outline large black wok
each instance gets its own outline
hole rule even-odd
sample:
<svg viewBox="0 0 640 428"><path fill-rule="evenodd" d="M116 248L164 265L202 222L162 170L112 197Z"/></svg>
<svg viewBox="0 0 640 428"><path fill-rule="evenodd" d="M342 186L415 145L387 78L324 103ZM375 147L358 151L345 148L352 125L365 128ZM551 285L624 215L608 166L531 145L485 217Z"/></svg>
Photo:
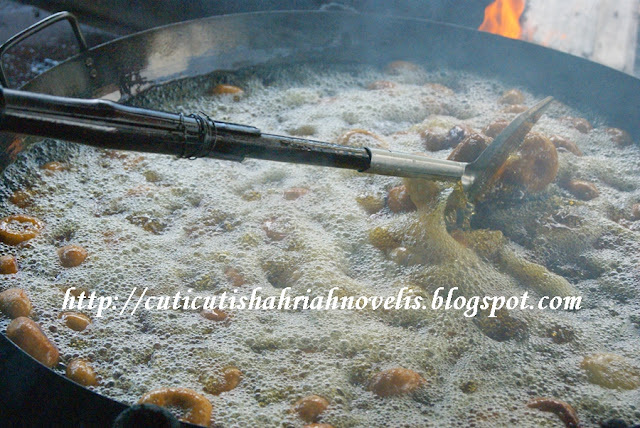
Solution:
<svg viewBox="0 0 640 428"><path fill-rule="evenodd" d="M434 70L443 67L472 71L526 87L533 92L552 96L566 104L605 118L609 124L627 130L636 140L640 135L640 80L628 75L589 61L521 41L512 40L456 26L426 21L341 12L270 12L222 16L191 21L154 29L116 40L87 50L42 74L24 86L24 90L63 96L104 98L123 101L154 85L220 70L231 70L259 64L330 62L358 62L382 65L394 60L414 61ZM69 381L37 363L10 342L3 333L0 337L0 413L3 425L26 424L40 426L108 426L125 406L100 396ZM17 144L13 136L2 135L0 142L0 171L10 164L27 144Z"/></svg>

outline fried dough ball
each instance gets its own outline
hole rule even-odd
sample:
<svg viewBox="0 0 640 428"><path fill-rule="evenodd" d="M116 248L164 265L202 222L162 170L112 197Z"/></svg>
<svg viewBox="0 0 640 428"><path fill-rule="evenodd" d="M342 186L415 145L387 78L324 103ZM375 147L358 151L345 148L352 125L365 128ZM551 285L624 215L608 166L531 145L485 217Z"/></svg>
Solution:
<svg viewBox="0 0 640 428"><path fill-rule="evenodd" d="M291 286L299 279L301 274L298 270L298 266L293 257L289 256L281 257L269 257L261 262L261 267L264 272L269 283L276 288L283 288Z"/></svg>
<svg viewBox="0 0 640 428"><path fill-rule="evenodd" d="M383 251L391 250L398 247L400 243L396 238L386 227L382 226L378 226L369 232L369 238L372 245L377 248Z"/></svg>
<svg viewBox="0 0 640 428"><path fill-rule="evenodd" d="M504 119L499 119L483 128L482 133L489 137L494 138L498 135L508 126L510 122Z"/></svg>
<svg viewBox="0 0 640 428"><path fill-rule="evenodd" d="M377 395L381 397L385 397L394 396L412 393L417 390L426 383L425 379L418 373L409 369L399 367L382 371L373 376L369 384L369 389Z"/></svg>
<svg viewBox="0 0 640 428"><path fill-rule="evenodd" d="M425 147L429 151L438 151L443 149L447 147L446 139L448 132L441 131L429 129L421 132L420 135L421 140Z"/></svg>
<svg viewBox="0 0 640 428"><path fill-rule="evenodd" d="M582 133L587 133L593 129L592 125L587 119L574 117L566 117L562 119L570 126Z"/></svg>
<svg viewBox="0 0 640 428"><path fill-rule="evenodd" d="M78 245L72 244L59 248L57 251L60 261L63 267L67 268L76 267L83 263L86 258L88 254L86 250L82 247Z"/></svg>
<svg viewBox="0 0 640 428"><path fill-rule="evenodd" d="M473 133L460 142L449 155L447 159L462 162L474 162L480 155L489 145L491 141L490 139L480 134Z"/></svg>
<svg viewBox="0 0 640 428"><path fill-rule="evenodd" d="M256 201L261 199L263 195L259 192L254 190L248 190L241 195L241 198L246 201Z"/></svg>
<svg viewBox="0 0 640 428"><path fill-rule="evenodd" d="M398 85L397 84L391 81L385 80L378 80L368 84L367 87L368 90L377 90L390 89L394 88Z"/></svg>
<svg viewBox="0 0 640 428"><path fill-rule="evenodd" d="M393 188L389 191L387 200L387 204L390 210L395 213L414 211L416 210L416 206L411 200L407 191L406 186L402 185Z"/></svg>
<svg viewBox="0 0 640 428"><path fill-rule="evenodd" d="M620 147L625 147L631 145L633 141L629 133L621 129L617 128L610 127L605 129L605 131L610 137L612 141L616 143Z"/></svg>
<svg viewBox="0 0 640 428"><path fill-rule="evenodd" d="M584 358L580 365L581 368L586 371L590 383L599 385L605 388L631 390L640 388L640 368L635 366L628 360L622 356L610 353L595 353Z"/></svg>
<svg viewBox="0 0 640 428"><path fill-rule="evenodd" d="M59 352L55 345L47 338L37 323L30 319L25 317L17 317L8 325L6 333L7 337L23 350L44 365L50 368L56 366L59 360Z"/></svg>
<svg viewBox="0 0 640 428"><path fill-rule="evenodd" d="M266 235L270 240L275 241L281 241L289 235L282 229L282 226L277 219L269 219L264 222L262 227Z"/></svg>
<svg viewBox="0 0 640 428"><path fill-rule="evenodd" d="M205 318L212 321L223 321L229 318L229 314L228 313L224 311L219 309L211 310L206 309L202 311L201 311L200 315Z"/></svg>
<svg viewBox="0 0 640 428"><path fill-rule="evenodd" d="M516 89L510 89L512 90L505 91L502 95L498 101L501 104L508 104L512 105L517 104L524 104L524 96L522 92Z"/></svg>
<svg viewBox="0 0 640 428"><path fill-rule="evenodd" d="M549 138L556 148L561 148L566 150L572 153L577 156L583 156L582 152L577 146L575 142L569 140L557 135L554 135Z"/></svg>
<svg viewBox="0 0 640 428"><path fill-rule="evenodd" d="M549 398L536 398L527 403L527 407L542 410L540 411L551 412L558 416L567 428L578 428L580 425L578 416L575 410L567 403L560 400Z"/></svg>
<svg viewBox="0 0 640 428"><path fill-rule="evenodd" d="M301 419L306 422L315 422L320 416L329 406L328 400L318 395L310 395L302 398L295 403L293 407L293 411L298 414Z"/></svg>
<svg viewBox="0 0 640 428"><path fill-rule="evenodd" d="M558 158L555 146L545 137L540 134L534 133L529 133L525 138L518 152L507 159L498 173L502 182L511 185L523 186L528 190L532 192L541 191L555 179L558 171Z"/></svg>
<svg viewBox="0 0 640 428"><path fill-rule="evenodd" d="M231 267L227 267L224 272L226 277L233 286L238 287L239 287L245 284L245 278L239 270L235 268Z"/></svg>
<svg viewBox="0 0 640 428"><path fill-rule="evenodd" d="M82 295L86 296L85 297L89 296L90 292L89 288L84 287L74 286L66 286L62 288L64 293L66 293L68 289L69 290L70 294L74 296L75 297L79 297Z"/></svg>
<svg viewBox="0 0 640 428"><path fill-rule="evenodd" d="M163 407L169 407L173 406L180 407L184 410L183 416L180 420L202 426L208 426L211 422L211 415L213 407L209 400L204 396L188 388L174 387L168 387L166 388L161 388L150 391L143 396L138 402L140 404L146 403L153 404Z"/></svg>
<svg viewBox="0 0 640 428"><path fill-rule="evenodd" d="M454 91L450 88L444 85L437 83L433 83L429 82L431 83L426 83L424 86L442 94L447 95L449 96L454 95Z"/></svg>
<svg viewBox="0 0 640 428"><path fill-rule="evenodd" d="M355 198L357 202L368 214L373 214L381 210L384 206L384 199L380 196L376 195L372 195L361 195Z"/></svg>
<svg viewBox="0 0 640 428"><path fill-rule="evenodd" d="M17 215L11 215L0 220L0 241L8 245L17 245L25 241L35 238L40 232L43 226L41 222L37 218L26 215L19 214Z"/></svg>
<svg viewBox="0 0 640 428"><path fill-rule="evenodd" d="M67 327L75 331L82 331L86 329L91 323L90 317L82 313L78 312L62 312L58 318L62 320Z"/></svg>
<svg viewBox="0 0 640 428"><path fill-rule="evenodd" d="M244 94L244 91L240 88L236 86L225 84L218 84L210 89L209 94L212 95L224 96L225 95L232 95L234 101L239 101Z"/></svg>
<svg viewBox="0 0 640 428"><path fill-rule="evenodd" d="M577 198L583 200L591 200L599 196L599 192L596 186L592 183L588 181L582 180L574 180L569 181L566 185L567 190L573 194Z"/></svg>
<svg viewBox="0 0 640 428"><path fill-rule="evenodd" d="M388 148L388 143L383 138L372 132L364 129L357 128L346 132L339 137L336 141L339 144L354 147Z"/></svg>
<svg viewBox="0 0 640 428"><path fill-rule="evenodd" d="M417 71L421 69L421 67L412 62L399 60L400 61L394 61L388 64L385 68L386 73L393 75L401 74L407 72L413 72Z"/></svg>
<svg viewBox="0 0 640 428"><path fill-rule="evenodd" d="M242 372L238 369L234 367L228 367L223 370L223 374L225 382L221 389L221 392L227 392L235 389L240 382L242 378Z"/></svg>
<svg viewBox="0 0 640 428"><path fill-rule="evenodd" d="M77 358L70 361L66 368L66 376L70 379L84 386L96 386L98 382L97 376L89 361L81 358Z"/></svg>
<svg viewBox="0 0 640 428"><path fill-rule="evenodd" d="M27 317L30 315L32 308L31 302L24 289L16 288L10 288L0 293L0 311L7 316L12 319L20 317Z"/></svg>
<svg viewBox="0 0 640 428"><path fill-rule="evenodd" d="M0 256L0 274L14 274L18 272L17 259L13 256L10 255Z"/></svg>
<svg viewBox="0 0 640 428"><path fill-rule="evenodd" d="M464 124L458 124L451 128L446 133L430 130L429 129L421 132L420 137L427 150L432 151L437 151L455 147L465 138L475 132L472 128Z"/></svg>
<svg viewBox="0 0 640 428"><path fill-rule="evenodd" d="M236 388L242 379L243 373L238 369L234 367L228 367L222 370L222 377L206 375L200 377L200 380L203 384L203 390L208 393L215 395L230 391Z"/></svg>
<svg viewBox="0 0 640 428"><path fill-rule="evenodd" d="M283 195L285 200L295 200L305 195L309 192L309 189L301 187L294 187L289 189L285 190Z"/></svg>
<svg viewBox="0 0 640 428"><path fill-rule="evenodd" d="M134 156L130 157L128 155L124 159L123 165L124 169L128 171L138 169L142 166L144 166L144 162L148 159L145 156L139 155Z"/></svg>
<svg viewBox="0 0 640 428"><path fill-rule="evenodd" d="M52 162L48 162L41 166L41 169L44 170L49 173L53 173L63 171L68 169L67 165L63 163L55 161L50 161Z"/></svg>
<svg viewBox="0 0 640 428"><path fill-rule="evenodd" d="M24 208L28 206L31 202L32 194L26 191L15 191L9 199L11 203L15 205L20 208Z"/></svg>

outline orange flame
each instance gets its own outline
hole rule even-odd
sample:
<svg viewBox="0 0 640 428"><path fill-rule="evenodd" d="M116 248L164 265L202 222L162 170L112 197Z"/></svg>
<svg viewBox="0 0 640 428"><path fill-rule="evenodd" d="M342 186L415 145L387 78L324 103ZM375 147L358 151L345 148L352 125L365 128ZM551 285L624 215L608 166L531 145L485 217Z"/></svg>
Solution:
<svg viewBox="0 0 640 428"><path fill-rule="evenodd" d="M504 36L510 38L516 39L520 38L522 30L519 21L525 7L525 0L496 0L485 8L484 20L478 29L484 31Z"/></svg>

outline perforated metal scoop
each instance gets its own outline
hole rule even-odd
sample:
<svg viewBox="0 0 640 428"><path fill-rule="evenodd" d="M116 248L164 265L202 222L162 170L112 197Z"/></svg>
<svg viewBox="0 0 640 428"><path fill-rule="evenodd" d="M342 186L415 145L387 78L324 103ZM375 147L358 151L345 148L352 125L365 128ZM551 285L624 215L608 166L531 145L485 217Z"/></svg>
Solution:
<svg viewBox="0 0 640 428"><path fill-rule="evenodd" d="M362 172L377 174L454 181L460 180L469 200L474 201L482 197L489 189L498 170L510 155L518 149L527 134L553 100L553 97L547 97L533 107L516 117L493 141L474 162L468 163L434 159L419 155L415 155L377 149L367 149L371 154L370 167Z"/></svg>
<svg viewBox="0 0 640 428"><path fill-rule="evenodd" d="M66 140L103 148L169 154L187 158L204 157L241 161L245 158L252 158L351 169L366 173L454 181L461 180L470 201L476 200L486 192L500 166L521 144L525 136L551 102L553 97L547 98L519 116L506 127L476 161L469 163L435 159L418 155L372 148L354 148L318 141L263 133L255 127L213 120L203 114L184 115L131 107L104 100L90 100L60 97L0 88L0 130Z"/></svg>

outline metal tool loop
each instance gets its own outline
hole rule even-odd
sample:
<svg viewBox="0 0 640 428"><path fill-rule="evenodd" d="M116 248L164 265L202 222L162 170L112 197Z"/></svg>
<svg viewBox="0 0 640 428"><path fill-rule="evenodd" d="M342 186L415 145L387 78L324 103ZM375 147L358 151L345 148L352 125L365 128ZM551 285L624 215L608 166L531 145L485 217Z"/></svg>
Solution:
<svg viewBox="0 0 640 428"><path fill-rule="evenodd" d="M8 49L25 39L61 20L68 20L71 26L80 48L81 53L88 51L88 46L85 38L81 31L77 18L69 12L64 11L49 16L21 31L9 39L0 46L0 85L5 88L9 87L2 62L2 58Z"/></svg>

